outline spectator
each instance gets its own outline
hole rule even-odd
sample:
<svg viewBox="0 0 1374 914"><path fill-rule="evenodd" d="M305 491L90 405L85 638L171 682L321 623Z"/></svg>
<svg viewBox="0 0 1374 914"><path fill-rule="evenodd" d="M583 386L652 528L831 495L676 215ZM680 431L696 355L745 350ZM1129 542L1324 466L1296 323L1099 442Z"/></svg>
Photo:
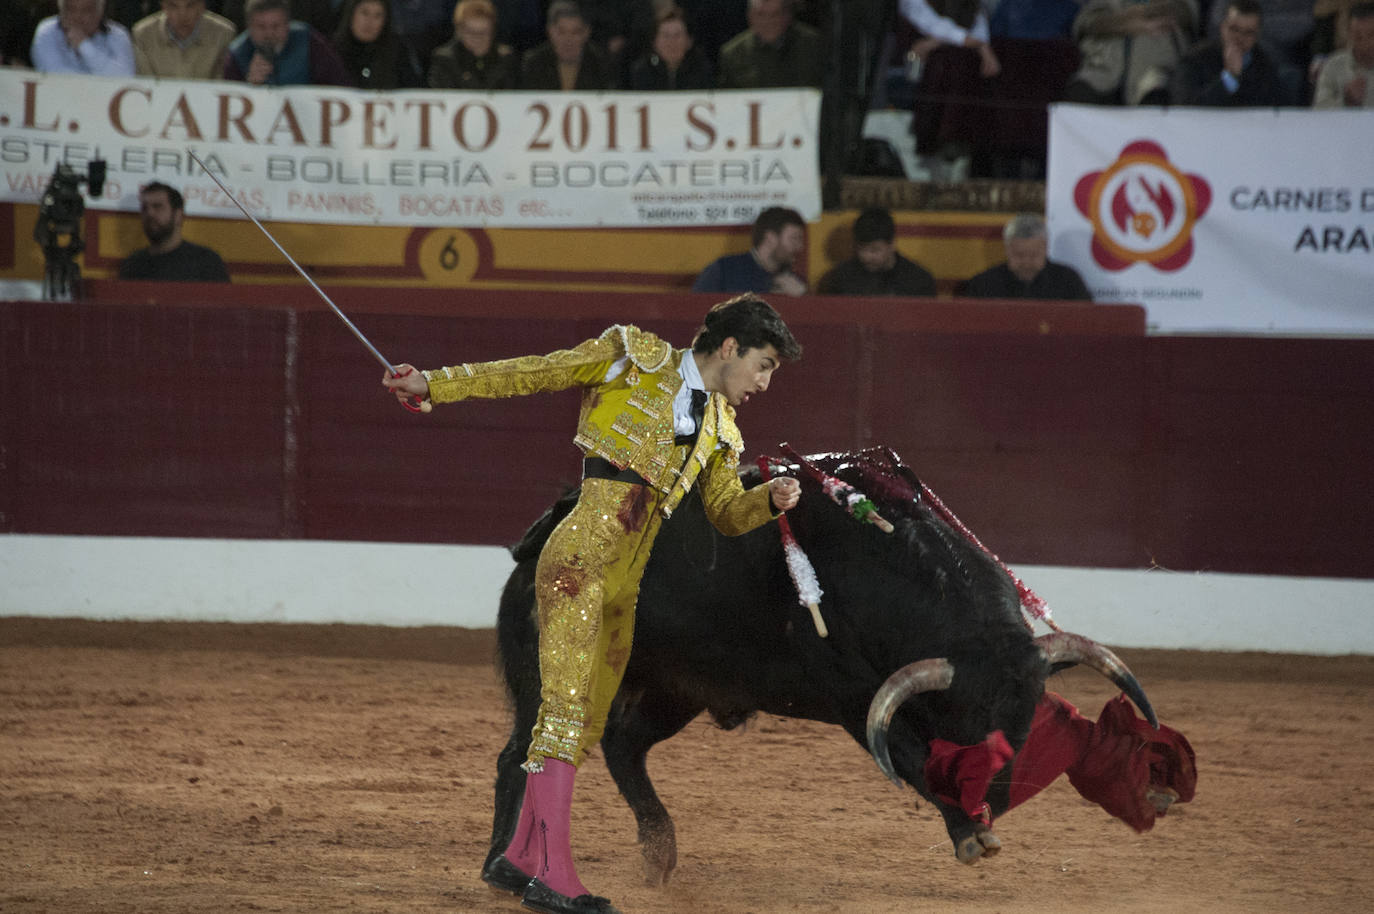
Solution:
<svg viewBox="0 0 1374 914"><path fill-rule="evenodd" d="M245 5L246 29L230 45L224 68L224 78L259 85L290 85L303 84L349 86L353 81L330 43L318 31L305 23L291 20L288 0L248 0Z"/></svg>
<svg viewBox="0 0 1374 914"><path fill-rule="evenodd" d="M353 83L360 88L383 90L419 87L421 78L411 64L412 57L405 52L391 28L390 15L386 0L348 0L331 41Z"/></svg>
<svg viewBox="0 0 1374 914"><path fill-rule="evenodd" d="M131 31L138 74L164 78L217 79L222 77L227 50L236 33L231 21L206 10L205 0L161 0L161 10L138 21Z"/></svg>
<svg viewBox="0 0 1374 914"><path fill-rule="evenodd" d="M1356 5L1350 10L1348 22L1348 47L1333 54L1324 61L1319 72L1313 103L1314 108L1374 108L1374 3L1364 2Z"/></svg>
<svg viewBox="0 0 1374 914"><path fill-rule="evenodd" d="M517 80L517 59L510 46L496 43L498 23L496 10L490 0L462 0L455 9L453 17L455 33L452 39L435 50L431 60L428 83L432 88L483 91L515 88Z"/></svg>
<svg viewBox="0 0 1374 914"><path fill-rule="evenodd" d="M817 292L823 294L878 296L936 296L936 286L932 274L923 267L898 253L895 246L895 224L887 209L875 207L864 210L856 219L852 228L854 256L828 271L818 283Z"/></svg>
<svg viewBox="0 0 1374 914"><path fill-rule="evenodd" d="M1198 0L1088 0L1073 24L1073 34L1082 56L1082 65L1066 87L1064 99L1071 102L1113 105L1163 104L1168 102L1170 81L1179 61L1197 34Z"/></svg>
<svg viewBox="0 0 1374 914"><path fill-rule="evenodd" d="M805 222L797 211L783 207L771 207L762 211L753 224L750 251L718 258L706 267L693 284L692 291L737 293L746 292L803 295L807 290L805 282L792 271L794 261L805 249Z"/></svg>
<svg viewBox="0 0 1374 914"><path fill-rule="evenodd" d="M51 73L73 73L109 76L130 76L135 74L135 57L129 32L123 25L107 20L104 13L106 0L58 0L58 14L44 19L38 24L33 37L30 58L35 69Z"/></svg>
<svg viewBox="0 0 1374 914"><path fill-rule="evenodd" d="M638 59L631 69L630 88L639 91L679 90L704 90L712 88L714 83L710 64L695 47L682 10L676 6L668 6L659 18L654 34L650 51Z"/></svg>
<svg viewBox="0 0 1374 914"><path fill-rule="evenodd" d="M1176 104L1215 107L1272 106L1284 104L1285 98L1279 77L1278 65L1264 48L1257 43L1260 35L1262 16L1258 0L1228 0L1226 14L1222 22L1219 38L1204 41L1184 56L1175 75L1173 97Z"/></svg>
<svg viewBox="0 0 1374 914"><path fill-rule="evenodd" d="M1072 267L1047 260L1047 232L1043 218L1032 214L1022 214L1013 218L1004 229L1003 236L1007 261L974 276L968 281L962 295L973 298L1016 298L1091 301L1091 295L1079 274Z"/></svg>
<svg viewBox="0 0 1374 914"><path fill-rule="evenodd" d="M1262 23L1258 43L1267 49L1271 60L1281 67L1292 67L1304 72L1310 60L1315 27L1314 0L1257 0ZM1222 25L1230 5L1222 0L1214 0L1210 8L1206 33L1210 37L1220 37Z"/></svg>
<svg viewBox="0 0 1374 914"><path fill-rule="evenodd" d="M525 54L521 66L520 88L530 90L560 91L579 90L603 90L615 88L612 67L603 53L589 42L590 29L579 8L572 0L553 0L548 9L546 31L549 40Z"/></svg>
<svg viewBox="0 0 1374 914"><path fill-rule="evenodd" d="M728 41L720 50L718 69L718 87L725 89L751 89L808 86L817 87L822 85L825 57L819 32L808 25L794 21L794 0L748 0L748 29Z"/></svg>
<svg viewBox="0 0 1374 914"><path fill-rule="evenodd" d="M990 79L1000 72L1000 64L989 42L989 23L979 0L946 0L938 3L939 11L926 0L899 0L899 7L902 14L923 36L912 45L910 52L923 61L934 49L944 46L963 48L975 53L978 57L980 77ZM1003 0L1002 6L1014 4L1014 0Z"/></svg>
<svg viewBox="0 0 1374 914"><path fill-rule="evenodd" d="M340 0L290 0L291 19L302 22L317 30L323 35L332 35L340 20L341 4ZM223 0L218 9L224 17L234 23L237 31L242 31L246 26L246 0Z"/></svg>
<svg viewBox="0 0 1374 914"><path fill-rule="evenodd" d="M119 265L118 275L120 279L131 280L216 282L229 282L230 278L224 263L215 250L183 240L184 201L179 191L163 183L153 182L140 190L140 207L143 231L150 245L132 254Z"/></svg>
<svg viewBox="0 0 1374 914"><path fill-rule="evenodd" d="M934 181L960 181L972 171L983 177L991 174L992 143L995 133L993 78L1001 72L1001 63L989 43L989 22L978 0L899 0L900 14L920 33L907 52L909 64L918 67L913 94L911 132Z"/></svg>

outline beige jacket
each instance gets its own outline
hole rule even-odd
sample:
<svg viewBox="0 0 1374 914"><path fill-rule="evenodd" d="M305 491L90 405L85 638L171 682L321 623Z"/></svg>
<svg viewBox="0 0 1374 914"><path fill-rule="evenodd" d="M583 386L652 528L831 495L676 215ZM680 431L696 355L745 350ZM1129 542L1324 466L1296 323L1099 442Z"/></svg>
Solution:
<svg viewBox="0 0 1374 914"><path fill-rule="evenodd" d="M225 54L236 34L233 24L226 18L207 11L202 16L188 46L183 49L168 34L165 13L158 12L139 20L131 30L137 74L165 78L210 79L221 78Z"/></svg>
<svg viewBox="0 0 1374 914"><path fill-rule="evenodd" d="M1140 4L1124 0L1087 0L1073 23L1073 35L1080 49L1082 64L1075 76L1099 92L1106 93L1120 89L1124 105L1136 105L1150 91L1168 86L1179 60L1192 44L1192 36L1196 34L1198 13L1197 0L1148 0ZM1163 34L1127 35L1122 33L1119 24L1126 11L1147 10L1152 15L1173 17L1175 24L1174 30Z"/></svg>
<svg viewBox="0 0 1374 914"><path fill-rule="evenodd" d="M1366 85L1362 107L1364 109L1374 108L1374 68L1359 68L1354 59L1352 52L1348 48L1332 54L1323 64L1317 80L1312 106L1314 108L1337 108L1350 107L1345 100L1344 86L1356 76L1363 75Z"/></svg>

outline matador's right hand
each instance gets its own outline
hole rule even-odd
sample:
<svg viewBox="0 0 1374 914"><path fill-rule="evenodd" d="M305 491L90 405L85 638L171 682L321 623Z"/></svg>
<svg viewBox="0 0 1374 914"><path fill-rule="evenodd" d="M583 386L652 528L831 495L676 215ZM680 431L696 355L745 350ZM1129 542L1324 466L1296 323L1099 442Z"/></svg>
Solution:
<svg viewBox="0 0 1374 914"><path fill-rule="evenodd" d="M405 363L395 366L395 373L385 372L382 382L385 387L393 391L399 401L404 403L413 398L423 401L427 399L429 395L428 383L423 374L412 366Z"/></svg>

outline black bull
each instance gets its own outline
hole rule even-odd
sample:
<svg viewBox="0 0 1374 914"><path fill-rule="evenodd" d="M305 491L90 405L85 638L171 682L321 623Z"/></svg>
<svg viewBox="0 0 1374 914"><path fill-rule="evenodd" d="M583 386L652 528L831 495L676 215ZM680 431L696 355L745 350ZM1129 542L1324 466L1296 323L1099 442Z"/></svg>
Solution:
<svg viewBox="0 0 1374 914"><path fill-rule="evenodd" d="M1153 712L1130 671L1075 653L1048 656L1024 622L1013 580L991 556L952 529L919 499L919 483L889 451L814 457L815 464L866 492L897 529L890 535L853 519L802 474L803 498L787 516L825 591L821 606L830 636L821 639L789 576L776 523L735 538L723 537L710 525L695 494L662 526L641 586L636 613L633 650L601 742L608 770L636 816L649 881L664 881L677 861L674 825L646 773L647 751L677 733L704 710L728 730L761 712L838 724L871 752L888 773L910 784L941 812L958 857L969 863L1001 846L986 825L932 793L923 774L932 739L974 746L999 729L1017 751L1026 740L1046 679L1061 661L1086 661L1114 678L1153 722ZM488 862L506 848L516 823L524 787L523 763L540 701L533 581L538 554L551 531L575 503L575 490L558 501L511 551L518 563L504 590L499 608L498 643L515 717L510 738L499 758L492 840ZM986 799L994 817L1008 808L1010 762L990 784ZM911 697L929 671L913 663L943 657L948 685ZM874 702L889 677L898 683L897 693ZM867 732L871 709L891 722ZM749 471L745 487L759 482L758 471Z"/></svg>

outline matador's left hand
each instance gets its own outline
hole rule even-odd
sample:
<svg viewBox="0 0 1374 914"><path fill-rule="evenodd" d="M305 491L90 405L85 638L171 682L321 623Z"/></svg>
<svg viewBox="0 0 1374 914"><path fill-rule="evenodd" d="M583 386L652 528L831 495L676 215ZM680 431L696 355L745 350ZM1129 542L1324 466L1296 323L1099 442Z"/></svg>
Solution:
<svg viewBox="0 0 1374 914"><path fill-rule="evenodd" d="M774 507L778 512L783 512L795 506L800 498L800 485L796 479L785 476L779 476L769 480L770 495Z"/></svg>

